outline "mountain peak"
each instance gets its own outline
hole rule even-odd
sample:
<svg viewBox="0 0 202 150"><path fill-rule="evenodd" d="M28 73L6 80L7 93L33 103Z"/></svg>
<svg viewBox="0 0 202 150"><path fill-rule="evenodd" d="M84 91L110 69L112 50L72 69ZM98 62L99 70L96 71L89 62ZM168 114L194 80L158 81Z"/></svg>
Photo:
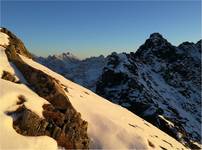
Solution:
<svg viewBox="0 0 202 150"><path fill-rule="evenodd" d="M58 58L56 59L65 60L72 60L79 61L79 58L77 57L73 54L69 52L64 52L60 54L57 54L52 56Z"/></svg>
<svg viewBox="0 0 202 150"><path fill-rule="evenodd" d="M75 58L77 57L73 54L69 52L64 52L61 54L63 57L68 57Z"/></svg>
<svg viewBox="0 0 202 150"><path fill-rule="evenodd" d="M143 49L150 49L157 48L167 45L171 45L160 33L156 32L151 34L150 35L149 37L145 42L140 48Z"/></svg>
<svg viewBox="0 0 202 150"><path fill-rule="evenodd" d="M153 47L164 45L165 43L169 43L168 42L160 33L156 32L157 33L152 33L149 38L150 39L148 39L152 46L155 46Z"/></svg>
<svg viewBox="0 0 202 150"><path fill-rule="evenodd" d="M151 34L150 35L150 39L163 39L163 37L160 33L156 32Z"/></svg>
<svg viewBox="0 0 202 150"><path fill-rule="evenodd" d="M142 44L136 52L135 55L138 57L143 57L141 56L147 57L148 53L152 53L154 52L158 53L159 52L163 52L168 49L172 49L173 46L159 33L157 32L150 34L149 38L146 40L144 44Z"/></svg>

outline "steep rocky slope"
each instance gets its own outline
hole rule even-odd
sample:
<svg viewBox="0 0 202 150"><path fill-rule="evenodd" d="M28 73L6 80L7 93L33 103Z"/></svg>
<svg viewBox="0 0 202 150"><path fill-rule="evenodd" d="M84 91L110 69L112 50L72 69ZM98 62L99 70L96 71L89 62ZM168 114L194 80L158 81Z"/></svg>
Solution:
<svg viewBox="0 0 202 150"><path fill-rule="evenodd" d="M197 42L196 44L187 42L183 43L177 47L172 45L158 33L154 33L146 41L135 53L125 54L127 53L118 54L114 53L108 57L108 63L105 67L101 76L97 83L96 89L96 93L112 101L125 107L142 117L178 140L192 148L199 148L193 143L197 142L200 143L201 139L201 57L201 41Z"/></svg>
<svg viewBox="0 0 202 150"><path fill-rule="evenodd" d="M158 33L153 33L136 52L126 53L113 53L105 58L104 57L99 65L90 66L91 61L85 60L89 63L74 67L70 70L79 70L77 74L73 73L70 71L66 72L64 66L62 70L58 70L55 66L51 65L52 59L46 59L43 64L75 82L88 88L105 98L126 108L136 114L142 117L184 144L192 148L199 148L201 141L201 40L196 43L185 42L176 47L171 44ZM83 75L83 72L87 71L88 67L97 71L96 75L89 73L87 77ZM85 82L89 79L94 78L93 82ZM96 56L94 59L94 64L96 63ZM69 62L64 64L68 66ZM98 57L97 62L100 60Z"/></svg>
<svg viewBox="0 0 202 150"><path fill-rule="evenodd" d="M68 80L63 77L31 59L32 57L28 52L20 49L16 49L17 46L11 42L19 39L11 37L12 33L5 28L1 28L0 37L0 58L1 62L0 69L1 76L0 83L1 90L0 99L0 126L1 130L0 139L0 149L58 149L58 146L64 148L86 148L114 148L147 149L185 149L185 147L174 139L149 123L120 106L112 103L88 90Z"/></svg>

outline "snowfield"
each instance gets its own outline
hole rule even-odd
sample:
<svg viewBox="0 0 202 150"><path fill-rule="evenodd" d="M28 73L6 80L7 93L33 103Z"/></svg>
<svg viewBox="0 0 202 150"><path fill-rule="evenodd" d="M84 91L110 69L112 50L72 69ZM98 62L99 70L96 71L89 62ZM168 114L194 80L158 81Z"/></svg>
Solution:
<svg viewBox="0 0 202 150"><path fill-rule="evenodd" d="M91 140L90 147L92 149L141 149L186 149L182 144L152 125L119 105L114 104L90 91L85 88L74 83L66 79L60 75L41 65L32 60L22 56L20 56L24 62L35 68L40 70L49 75L55 78L68 88L68 92L65 93L69 97L70 101L77 111L81 113L82 118L88 122L88 134ZM17 103L19 95L23 95L26 99L25 106L32 111L42 117L42 105L49 102L40 97L24 84L23 77L15 67L9 63L5 53L5 49L1 46L0 52L1 62L0 71L7 70L21 80L21 84L13 83L6 80L0 79L0 145L0 149L36 149L47 150L58 149L57 144L55 140L47 136L29 137L18 134L13 128L13 121L14 117L8 116L5 112L14 111L20 106ZM0 36L1 38L0 45L8 44L7 37L1 33Z"/></svg>
<svg viewBox="0 0 202 150"><path fill-rule="evenodd" d="M8 40L9 36L7 34L0 32L0 44L1 46L5 46L9 44L9 38Z"/></svg>

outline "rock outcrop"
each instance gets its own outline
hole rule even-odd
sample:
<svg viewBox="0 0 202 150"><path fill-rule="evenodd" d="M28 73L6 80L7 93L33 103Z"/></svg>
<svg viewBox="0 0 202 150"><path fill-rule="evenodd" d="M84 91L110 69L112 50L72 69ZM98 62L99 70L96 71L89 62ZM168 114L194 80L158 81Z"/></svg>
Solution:
<svg viewBox="0 0 202 150"><path fill-rule="evenodd" d="M2 77L1 78L5 80L6 80L17 83L20 81L17 81L17 80L14 75L13 76L10 72L6 71L3 71Z"/></svg>

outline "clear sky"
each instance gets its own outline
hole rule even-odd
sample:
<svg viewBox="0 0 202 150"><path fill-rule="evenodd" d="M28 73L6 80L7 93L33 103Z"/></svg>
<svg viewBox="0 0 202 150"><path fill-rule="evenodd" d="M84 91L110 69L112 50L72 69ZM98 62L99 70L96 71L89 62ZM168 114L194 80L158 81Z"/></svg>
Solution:
<svg viewBox="0 0 202 150"><path fill-rule="evenodd" d="M149 36L152 32L159 32L173 44L177 45L184 41L188 41L197 42L201 37L201 4L200 0L170 1L163 1L159 0L155 1L105 1L42 1L1 1L1 26L6 27L19 36L24 42L29 51L37 55L46 56L50 54L65 52L69 51L81 58L103 54L105 55L111 53L112 51L125 52L135 51Z"/></svg>

